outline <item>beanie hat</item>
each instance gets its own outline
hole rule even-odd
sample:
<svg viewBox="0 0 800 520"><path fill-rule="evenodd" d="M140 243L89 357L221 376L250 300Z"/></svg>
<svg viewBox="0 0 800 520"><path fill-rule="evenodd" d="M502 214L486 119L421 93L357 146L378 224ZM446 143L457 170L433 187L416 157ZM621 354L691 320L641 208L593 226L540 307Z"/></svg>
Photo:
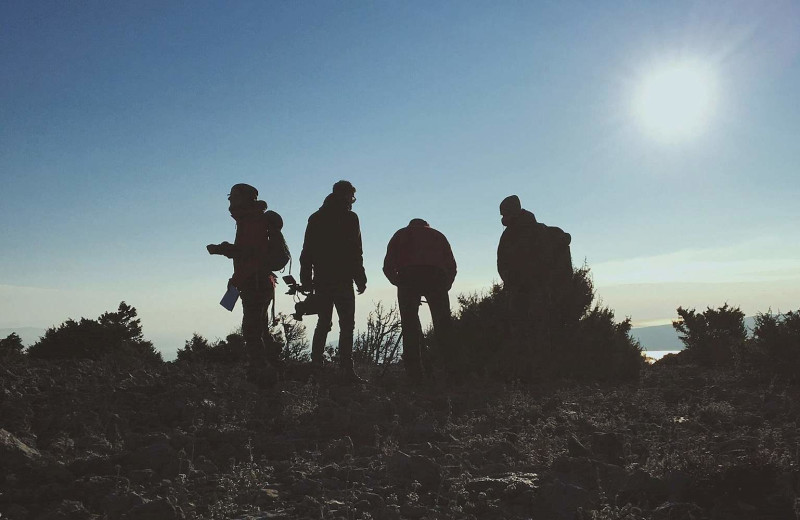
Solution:
<svg viewBox="0 0 800 520"><path fill-rule="evenodd" d="M256 200L258 196L258 190L254 187L250 185L242 183L240 183L233 186L230 191L229 197L235 192L248 199L252 200Z"/></svg>
<svg viewBox="0 0 800 520"><path fill-rule="evenodd" d="M522 208L521 203L519 197L515 195L512 195L507 197L501 202L500 207L500 213L503 215L510 214L514 214L520 212Z"/></svg>

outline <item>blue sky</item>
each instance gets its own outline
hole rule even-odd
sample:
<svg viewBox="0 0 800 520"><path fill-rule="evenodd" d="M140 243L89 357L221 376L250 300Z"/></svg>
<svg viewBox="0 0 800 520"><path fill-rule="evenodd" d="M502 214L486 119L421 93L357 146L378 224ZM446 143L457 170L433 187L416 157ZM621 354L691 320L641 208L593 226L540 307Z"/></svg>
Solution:
<svg viewBox="0 0 800 520"><path fill-rule="evenodd" d="M497 207L502 198L515 192L540 220L572 233L574 263L588 261L602 302L641 325L675 318L675 307L735 304L747 312L800 309L799 197L800 126L800 5L796 2L233 2L9 2L0 3L0 234L0 327L48 327L70 317L93 317L125 300L139 310L146 334L169 357L193 332L220 338L237 325L241 312L226 313L218 304L231 269L228 261L207 255L204 245L233 238L234 225L227 212L227 190L238 181L253 184L286 222L285 236L298 257L305 223L337 179L348 179L356 185L369 284L358 304L358 328L375 300L392 301L395 293L379 271L389 237L413 217L423 217L450 238L460 268L453 294L486 288L496 279L495 250L502 228ZM647 133L632 104L643 80L664 64L683 60L701 62L715 77L714 103L701 134L666 143ZM279 292L278 310L290 310L290 299Z"/></svg>

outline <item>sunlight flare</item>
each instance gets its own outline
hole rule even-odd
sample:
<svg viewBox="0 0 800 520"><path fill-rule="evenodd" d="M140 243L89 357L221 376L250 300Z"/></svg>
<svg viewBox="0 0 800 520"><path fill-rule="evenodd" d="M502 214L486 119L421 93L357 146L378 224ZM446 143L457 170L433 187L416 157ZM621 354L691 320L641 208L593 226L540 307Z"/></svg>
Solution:
<svg viewBox="0 0 800 520"><path fill-rule="evenodd" d="M637 117L648 133L659 140L672 142L690 139L702 133L707 126L716 101L716 83L714 73L702 63L690 61L671 63L647 74L640 84L635 100L634 110Z"/></svg>

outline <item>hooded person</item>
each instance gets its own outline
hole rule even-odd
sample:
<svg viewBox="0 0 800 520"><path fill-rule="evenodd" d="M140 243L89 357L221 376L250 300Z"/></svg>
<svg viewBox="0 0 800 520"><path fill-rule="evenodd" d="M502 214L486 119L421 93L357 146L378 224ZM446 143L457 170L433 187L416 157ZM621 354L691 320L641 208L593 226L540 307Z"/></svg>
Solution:
<svg viewBox="0 0 800 520"><path fill-rule="evenodd" d="M318 319L312 341L312 365L321 366L327 336L332 327L332 315L335 307L339 320L339 356L344 379L350 382L361 382L354 370L352 354L355 314L355 304L354 283L360 295L366 290L367 279L363 265L363 254L359 218L352 210L356 190L350 182L342 180L335 183L331 192L325 199L321 208L309 217L300 258L300 282L304 288L313 290L317 301Z"/></svg>
<svg viewBox="0 0 800 520"><path fill-rule="evenodd" d="M522 343L527 343L526 337L534 343L549 344L551 340L553 323L562 319L557 318L556 302L562 300L572 276L571 255L569 249L571 236L559 228L539 223L534 214L522 207L519 197L512 195L504 199L500 205L501 220L506 229L502 233L497 252L497 263L498 271L509 297L509 314L512 319L514 333Z"/></svg>
<svg viewBox="0 0 800 520"><path fill-rule="evenodd" d="M388 280L397 287L398 303L402 323L403 359L406 372L412 380L420 380L423 374L421 350L422 346L422 330L419 318L419 308L424 295L429 306L435 333L443 359L451 371L455 364L452 348L451 327L451 315L448 291L452 287L457 271L456 263L449 242L443 234L433 228L423 219L415 218L394 234L388 244L383 266L383 271Z"/></svg>
<svg viewBox="0 0 800 520"><path fill-rule="evenodd" d="M248 360L248 378L256 382L268 384L274 383L276 376L274 368L267 360L264 338L267 328L267 313L269 305L274 298L276 278L267 265L269 227L270 223L267 210L267 203L258 199L258 190L250 185L241 183L233 186L228 197L229 201L229 211L236 224L235 243L208 244L207 249L210 254L223 255L233 260L234 272L228 283L239 291L241 297L243 314L242 329Z"/></svg>

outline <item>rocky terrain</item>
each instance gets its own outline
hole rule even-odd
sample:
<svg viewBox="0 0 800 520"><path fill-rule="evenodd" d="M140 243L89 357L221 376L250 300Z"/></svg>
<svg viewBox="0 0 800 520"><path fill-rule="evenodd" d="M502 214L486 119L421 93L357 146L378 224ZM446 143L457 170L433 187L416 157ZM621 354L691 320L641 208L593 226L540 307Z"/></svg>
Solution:
<svg viewBox="0 0 800 520"><path fill-rule="evenodd" d="M314 376L301 366L288 367L286 378L273 388L263 389L246 382L242 367L168 363L151 367L125 367L109 362L73 361L46 362L24 358L0 363L0 519L191 519L196 518L453 519L797 519L800 512L800 433L800 388L686 366L655 365L645 370L639 383L622 385L580 385L568 382L545 386L466 381L451 387L436 379L418 387L408 384L398 369L363 371L371 382L353 388L339 383L332 368Z"/></svg>

